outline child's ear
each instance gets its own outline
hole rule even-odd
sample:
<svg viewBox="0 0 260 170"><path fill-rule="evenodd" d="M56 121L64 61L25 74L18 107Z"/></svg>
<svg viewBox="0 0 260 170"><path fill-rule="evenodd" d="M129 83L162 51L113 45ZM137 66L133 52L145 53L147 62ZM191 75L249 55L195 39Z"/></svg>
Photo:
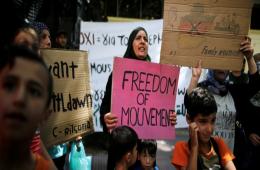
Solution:
<svg viewBox="0 0 260 170"><path fill-rule="evenodd" d="M189 125L192 121L190 116L186 113L186 120Z"/></svg>
<svg viewBox="0 0 260 170"><path fill-rule="evenodd" d="M129 152L127 152L126 156L126 160L129 164L131 161L131 153Z"/></svg>

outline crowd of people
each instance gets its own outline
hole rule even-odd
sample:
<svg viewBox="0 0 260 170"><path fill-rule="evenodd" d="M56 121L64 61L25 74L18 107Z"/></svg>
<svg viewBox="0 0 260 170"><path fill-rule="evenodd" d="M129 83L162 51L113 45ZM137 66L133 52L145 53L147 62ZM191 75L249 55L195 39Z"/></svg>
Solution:
<svg viewBox="0 0 260 170"><path fill-rule="evenodd" d="M246 37L241 41L240 50L245 57L245 63L248 67L248 73L225 70L208 70L206 81L198 82L201 75L203 63L199 60L197 67L193 68L191 80L184 100L185 107L187 108L186 119L189 126L189 141L178 141L175 146L171 162L176 169L183 170L189 169L193 170L200 169L225 169L230 170L239 169L260 169L259 162L260 156L260 130L258 124L260 101L260 78L255 59L250 37ZM41 48L53 48L70 49L68 33L61 29L57 34L54 43L51 42L51 34L47 25L41 22L26 23L21 21L20 25L12 29L13 33L1 40L0 77L0 169L40 170L65 169L69 148L69 143L65 143L46 148L41 140L41 134L38 127L52 114L49 109L53 85L52 77L41 55ZM126 126L117 126L119 120L115 113L111 113L111 100L112 72L107 81L105 94L100 109L100 119L104 133L109 133L109 144L107 166L107 170L156 170L160 168L156 160L157 146L156 139L140 139L133 128ZM152 62L148 52L148 34L144 27L138 27L130 33L127 48L123 57L136 60ZM177 117L175 113L171 113L169 118L172 126L176 125Z"/></svg>
<svg viewBox="0 0 260 170"><path fill-rule="evenodd" d="M209 92L196 92L195 94L203 97L201 104L199 104L199 98L195 98L193 106L185 105L186 108L193 107L197 107L193 110L187 109L187 122L189 125L190 141L195 140L196 150L192 155L191 146L186 141L185 147L179 150L177 146L174 148L178 151L173 151L173 159L172 164L178 169L195 169L196 166L199 169L214 168L215 162L207 162L207 159L211 159L212 154L219 156L219 167L226 169L247 169L250 167L259 167L256 162L259 158L259 131L254 131L255 133L246 132L254 125L251 124L252 120L257 120L257 115L256 111L249 115L248 110L253 110L250 100L255 95L259 94L260 87L259 84L259 74L257 71L257 66L253 54L253 50L250 37L245 36L245 39L241 40L240 51L244 54L246 62L248 66L248 74L244 74L244 71L238 72L226 70L208 70L207 78L202 82L198 83L202 70L201 65L201 61L198 61L198 66L192 70L192 78L186 96L187 96L198 86ZM139 27L132 31L130 35L127 49L123 57L150 62L150 58L148 54L147 33L144 28ZM112 72L108 79L106 87L106 92L101 105L100 112L100 122L102 123L104 131L110 132L116 127L118 120L116 114L110 112L111 100ZM220 153L215 152L217 149L213 148L214 138L209 138L212 136L218 136L221 138L216 138ZM199 159L203 162L205 159L207 165L199 168L199 165L197 156L200 156L204 159ZM195 117L190 118L188 114L200 114L201 120L195 121ZM176 123L176 115L171 113L170 118L173 125ZM214 105L209 107L207 101L203 98L210 99L207 95L211 95L210 97ZM207 146L203 148L201 141L200 136L209 139L203 144ZM211 126L204 131L200 124ZM215 116L209 120L203 118L208 117L211 113ZM255 147L250 156L246 153L251 152L252 146ZM183 151L188 152L187 155L182 155ZM205 111L208 106L210 112ZM199 153L201 148L204 153ZM177 158L177 164L175 161Z"/></svg>

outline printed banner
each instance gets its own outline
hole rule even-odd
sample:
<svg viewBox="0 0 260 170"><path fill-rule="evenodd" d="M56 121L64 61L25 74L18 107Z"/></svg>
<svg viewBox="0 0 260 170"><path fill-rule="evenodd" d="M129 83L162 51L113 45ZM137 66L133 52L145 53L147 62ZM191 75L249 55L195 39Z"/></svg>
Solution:
<svg viewBox="0 0 260 170"><path fill-rule="evenodd" d="M44 143L47 147L67 141L80 135L82 136L88 132L93 131L92 112L92 96L90 92L89 73L87 54L85 51L59 50L51 49L40 49L45 61L48 65L49 69L54 81L54 87L52 96L51 100L50 109L52 112L48 120L41 129L41 137Z"/></svg>
<svg viewBox="0 0 260 170"><path fill-rule="evenodd" d="M117 57L114 61L113 75L112 80L112 112L118 116L119 120L118 125L126 125L135 129L140 139L175 139L175 131L170 122L170 114L174 112L176 94L179 74L179 68L177 67L152 63L130 59L119 58Z"/></svg>

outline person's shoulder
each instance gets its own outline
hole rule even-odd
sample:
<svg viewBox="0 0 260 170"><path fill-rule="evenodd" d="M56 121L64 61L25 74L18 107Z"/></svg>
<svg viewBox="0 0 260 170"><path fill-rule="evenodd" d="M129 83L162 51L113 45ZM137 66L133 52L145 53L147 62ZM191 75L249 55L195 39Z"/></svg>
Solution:
<svg viewBox="0 0 260 170"><path fill-rule="evenodd" d="M218 147L219 153L218 153L221 159L221 163L224 167L229 161L233 161L231 160L235 159L235 157L230 149L221 137L215 137L213 138L215 142L216 142Z"/></svg>
<svg viewBox="0 0 260 170"><path fill-rule="evenodd" d="M184 151L186 153L190 152L189 151L189 149L188 142L184 141L180 141L176 142L176 143L174 147L175 152L177 152L182 151L180 152Z"/></svg>
<svg viewBox="0 0 260 170"><path fill-rule="evenodd" d="M178 141L177 143L176 141L175 147L178 147L176 146L181 147L188 147L188 143L185 141Z"/></svg>
<svg viewBox="0 0 260 170"><path fill-rule="evenodd" d="M212 137L215 142L219 145L220 144L225 144L224 139L218 136L213 136L215 137Z"/></svg>
<svg viewBox="0 0 260 170"><path fill-rule="evenodd" d="M176 143L174 148L173 151L172 159L171 161L172 165L174 165L177 169L181 167L186 167L189 159L189 155L190 151L189 152L188 142L184 141L180 141Z"/></svg>
<svg viewBox="0 0 260 170"><path fill-rule="evenodd" d="M57 170L57 169L54 164L55 163L51 162L53 160L47 160L39 154L35 153L37 154L33 154L35 155L35 170Z"/></svg>
<svg viewBox="0 0 260 170"><path fill-rule="evenodd" d="M230 160L232 160L234 157L234 155L233 155L231 150L225 142L223 138L216 136L213 137L213 138L216 143L219 150L219 152L221 156L222 158L222 156L226 156L228 155L230 156Z"/></svg>

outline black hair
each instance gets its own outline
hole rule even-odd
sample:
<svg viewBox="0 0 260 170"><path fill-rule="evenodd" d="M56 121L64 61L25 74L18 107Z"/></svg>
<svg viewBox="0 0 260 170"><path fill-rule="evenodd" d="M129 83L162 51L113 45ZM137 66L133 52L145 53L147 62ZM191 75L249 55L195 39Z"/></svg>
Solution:
<svg viewBox="0 0 260 170"><path fill-rule="evenodd" d="M133 150L133 149L138 143L138 136L136 132L131 127L125 126L118 126L120 127L116 127L111 133L110 138L110 143L108 155L108 170L112 170L115 168L116 162L120 161L124 155L128 152Z"/></svg>
<svg viewBox="0 0 260 170"><path fill-rule="evenodd" d="M53 89L53 82L51 74L50 74L47 66L43 59L39 55L37 52L29 48L24 45L13 45L6 47L0 51L2 55L0 58L0 71L5 67L9 65L11 68L15 65L15 61L17 58L21 58L36 62L37 63L38 63L44 67L47 73L48 77L48 94L47 107L49 106Z"/></svg>
<svg viewBox="0 0 260 170"><path fill-rule="evenodd" d="M141 139L143 140L139 140L138 147L138 152L140 153L146 151L148 151L149 155L152 155L150 156L154 157L156 156L157 148L157 144L156 140L152 139Z"/></svg>
<svg viewBox="0 0 260 170"><path fill-rule="evenodd" d="M186 93L184 100L184 104L187 110L187 113L190 117L192 119L200 113L201 114L204 116L206 116L217 112L217 105L215 100L212 94L206 89L201 87L198 87L194 89L187 95Z"/></svg>
<svg viewBox="0 0 260 170"><path fill-rule="evenodd" d="M4 0L2 5L0 7L0 13L1 23L4 23L4 26L1 26L0 29L0 49L3 50L6 46L7 45L11 44L17 30L19 28L26 22L24 21L25 15L25 8L22 8L18 5L20 2L17 4L17 2L13 0Z"/></svg>
<svg viewBox="0 0 260 170"><path fill-rule="evenodd" d="M128 44L127 49L123 57L126 58L141 60L135 55L133 48L133 42L135 38L139 31L141 31L141 30L145 32L146 36L148 37L147 31L142 27L138 27L134 29L131 33L128 39ZM143 60L150 61L151 61L150 56L147 54L146 58Z"/></svg>
<svg viewBox="0 0 260 170"><path fill-rule="evenodd" d="M68 37L68 33L66 31L62 30L61 30L57 32L56 37L56 38L62 36L60 35L64 35L67 39Z"/></svg>

